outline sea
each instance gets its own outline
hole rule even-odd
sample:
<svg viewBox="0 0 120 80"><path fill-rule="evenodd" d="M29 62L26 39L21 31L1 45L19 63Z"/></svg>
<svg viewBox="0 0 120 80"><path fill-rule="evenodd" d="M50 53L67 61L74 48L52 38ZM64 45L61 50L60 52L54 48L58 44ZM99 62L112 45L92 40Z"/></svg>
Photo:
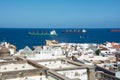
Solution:
<svg viewBox="0 0 120 80"><path fill-rule="evenodd" d="M99 44L107 42L115 42L120 43L120 33L119 31L117 32L111 32L111 30L114 30L114 29L110 28L86 28L84 29L88 32L82 33L81 30L82 32L82 28L59 28L61 29L56 28L52 29L53 28L0 28L0 42L1 42L5 41L14 45L17 47L17 50L25 48L26 46L30 46L28 47L33 48L33 46L41 46L45 45L45 40L55 40L59 42L60 43L64 42L65 43L97 43ZM56 36L52 36L46 35L48 36L38 35L30 35L27 33L32 32L45 32L49 33L51 30L55 30L58 35ZM119 30L120 30L120 29L116 29L115 30Z"/></svg>

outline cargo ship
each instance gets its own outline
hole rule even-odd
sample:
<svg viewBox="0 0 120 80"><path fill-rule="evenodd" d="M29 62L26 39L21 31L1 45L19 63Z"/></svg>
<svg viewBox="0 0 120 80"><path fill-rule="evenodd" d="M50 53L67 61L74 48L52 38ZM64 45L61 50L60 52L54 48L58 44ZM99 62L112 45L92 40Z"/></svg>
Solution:
<svg viewBox="0 0 120 80"><path fill-rule="evenodd" d="M78 29L68 29L60 31L63 33L86 33L88 31L85 29L80 30Z"/></svg>
<svg viewBox="0 0 120 80"><path fill-rule="evenodd" d="M120 32L120 29L113 29L115 30L110 30L110 32Z"/></svg>
<svg viewBox="0 0 120 80"><path fill-rule="evenodd" d="M29 35L38 36L57 36L58 35L55 30L51 30L53 31L50 31L50 33L44 32L46 33L40 32L42 33L38 32L28 32Z"/></svg>

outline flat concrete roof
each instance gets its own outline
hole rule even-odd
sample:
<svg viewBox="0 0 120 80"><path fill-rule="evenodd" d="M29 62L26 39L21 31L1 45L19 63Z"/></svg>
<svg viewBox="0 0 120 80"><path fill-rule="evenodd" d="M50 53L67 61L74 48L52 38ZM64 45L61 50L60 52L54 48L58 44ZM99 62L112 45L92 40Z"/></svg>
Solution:
<svg viewBox="0 0 120 80"><path fill-rule="evenodd" d="M71 64L67 62L63 62L60 60L58 61L52 61L42 62L38 62L38 64L44 65L46 67L50 69L65 68L70 68L75 67L73 68L77 67L78 67L78 66Z"/></svg>
<svg viewBox="0 0 120 80"><path fill-rule="evenodd" d="M66 77L67 77L74 80L74 79L78 80L76 79L80 80L78 79L83 80L88 80L88 78L87 69L75 69L73 70L62 70L64 71L60 70L62 71L57 71L57 73L58 73L65 76Z"/></svg>
<svg viewBox="0 0 120 80"><path fill-rule="evenodd" d="M92 66L84 65L86 64L76 62L71 60L65 59L52 59L48 60L40 60L36 61L37 63L46 67L50 69L56 70L60 70L71 69L81 69L90 68L94 68Z"/></svg>
<svg viewBox="0 0 120 80"><path fill-rule="evenodd" d="M0 72L15 71L18 70L24 70L35 69L37 68L27 63L21 63L23 64L17 63L19 64L10 63L12 64L8 64L0 65Z"/></svg>

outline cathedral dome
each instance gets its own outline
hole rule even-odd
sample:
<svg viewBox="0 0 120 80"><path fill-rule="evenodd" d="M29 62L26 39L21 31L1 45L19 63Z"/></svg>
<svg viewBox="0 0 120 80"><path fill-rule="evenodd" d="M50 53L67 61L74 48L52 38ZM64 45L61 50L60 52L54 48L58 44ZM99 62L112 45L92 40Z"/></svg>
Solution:
<svg viewBox="0 0 120 80"><path fill-rule="evenodd" d="M10 56L10 52L8 48L4 47L3 46L0 50L0 57L6 56Z"/></svg>

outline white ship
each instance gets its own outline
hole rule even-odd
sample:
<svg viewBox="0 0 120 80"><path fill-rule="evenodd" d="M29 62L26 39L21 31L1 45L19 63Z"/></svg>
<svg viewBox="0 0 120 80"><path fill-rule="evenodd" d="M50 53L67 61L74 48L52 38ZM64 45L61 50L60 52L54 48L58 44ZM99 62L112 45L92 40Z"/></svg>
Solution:
<svg viewBox="0 0 120 80"><path fill-rule="evenodd" d="M83 29L82 30L83 33L87 32L87 30Z"/></svg>
<svg viewBox="0 0 120 80"><path fill-rule="evenodd" d="M57 35L56 31L55 30L51 30L53 31L50 31L50 35Z"/></svg>

